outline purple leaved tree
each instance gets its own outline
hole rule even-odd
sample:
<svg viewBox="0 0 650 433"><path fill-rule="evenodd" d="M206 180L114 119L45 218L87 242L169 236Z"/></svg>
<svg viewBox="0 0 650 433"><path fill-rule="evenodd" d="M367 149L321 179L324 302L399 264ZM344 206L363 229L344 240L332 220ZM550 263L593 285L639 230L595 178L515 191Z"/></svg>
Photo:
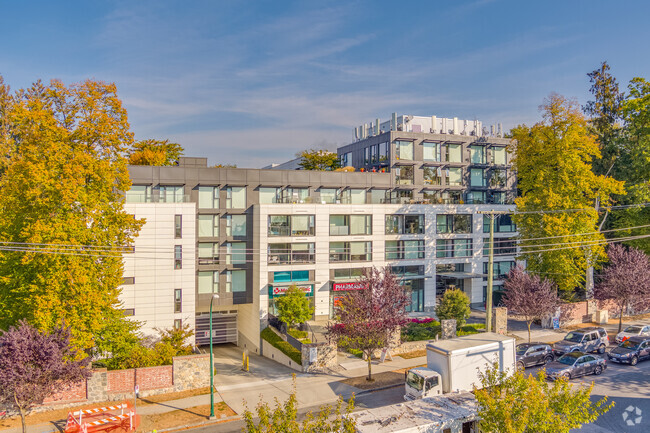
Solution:
<svg viewBox="0 0 650 433"><path fill-rule="evenodd" d="M360 281L367 288L349 292L341 298L335 312L335 323L328 324L327 333L329 338L341 345L346 345L352 349L361 351L366 357L368 365L368 381L372 381L371 366L372 354L378 349L387 347L392 337L407 320L406 308L410 303L410 293L400 285L398 277L391 273L389 268L379 269L374 268L366 270Z"/></svg>
<svg viewBox="0 0 650 433"><path fill-rule="evenodd" d="M615 302L618 308L619 318L619 333L622 327L622 317L625 310L631 308L644 309L650 306L650 261L648 256L641 250L634 248L627 248L618 244L613 244L608 249L609 264L601 272L599 284L595 286L594 297L600 300L611 300Z"/></svg>
<svg viewBox="0 0 650 433"><path fill-rule="evenodd" d="M26 433L25 416L34 406L41 404L48 395L66 388L91 376L88 359L76 359L78 352L70 344L70 329L63 326L54 328L50 333L41 332L24 321L20 321L17 326L11 327L6 331L0 331L0 403L8 407L17 409L21 417L23 432Z"/></svg>
<svg viewBox="0 0 650 433"><path fill-rule="evenodd" d="M523 316L527 324L529 341L531 341L531 325L534 320L539 320L555 312L560 302L557 291L550 280L542 279L539 276L527 274L520 266L516 266L509 273L507 278L504 283L505 294L503 300L504 303L510 312Z"/></svg>

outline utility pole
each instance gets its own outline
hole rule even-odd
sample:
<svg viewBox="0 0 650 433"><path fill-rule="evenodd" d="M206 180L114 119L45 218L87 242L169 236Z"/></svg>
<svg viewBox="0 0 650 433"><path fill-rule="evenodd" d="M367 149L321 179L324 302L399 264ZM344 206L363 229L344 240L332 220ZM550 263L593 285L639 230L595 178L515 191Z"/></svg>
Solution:
<svg viewBox="0 0 650 433"><path fill-rule="evenodd" d="M492 304L493 300L493 275L494 227L495 219L500 215L505 214L509 214L512 212L500 211L478 211L478 213L482 214L490 219L489 244L488 267L487 294L486 292L486 332L492 332L492 312L493 308Z"/></svg>

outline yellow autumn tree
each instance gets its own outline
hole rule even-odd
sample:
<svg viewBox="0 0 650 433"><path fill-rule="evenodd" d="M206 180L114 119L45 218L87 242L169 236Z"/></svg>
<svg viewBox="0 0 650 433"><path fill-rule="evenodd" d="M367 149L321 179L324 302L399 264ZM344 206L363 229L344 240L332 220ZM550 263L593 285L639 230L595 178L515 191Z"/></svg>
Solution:
<svg viewBox="0 0 650 433"><path fill-rule="evenodd" d="M512 135L515 140L513 166L517 172L520 197L516 199L518 213L515 218L522 241L522 252L529 269L553 280L566 298L571 298L574 290L583 284L589 262L594 263L606 259L602 234L596 233L599 216L595 209L596 199L602 207L609 205L611 195L624 193L622 182L596 174L592 170L592 161L600 156L599 147L595 137L588 132L587 121L580 111L576 102L552 93L540 108L544 119L531 127L520 125L512 130Z"/></svg>
<svg viewBox="0 0 650 433"><path fill-rule="evenodd" d="M122 254L137 234L143 222L124 212L121 192L130 188L125 153L134 140L127 121L127 114L118 98L114 84L90 81L67 86L57 80L48 85L38 82L26 89L11 93L0 76L0 242L0 328L5 329L24 318L41 330L51 329L63 321L72 328L73 342L79 349L115 352L133 336L134 323L127 321L119 307L118 297L122 276Z"/></svg>
<svg viewBox="0 0 650 433"><path fill-rule="evenodd" d="M169 166L174 165L182 155L184 150L178 143L172 143L167 140L158 140L148 139L134 143L129 155L129 164L134 165Z"/></svg>

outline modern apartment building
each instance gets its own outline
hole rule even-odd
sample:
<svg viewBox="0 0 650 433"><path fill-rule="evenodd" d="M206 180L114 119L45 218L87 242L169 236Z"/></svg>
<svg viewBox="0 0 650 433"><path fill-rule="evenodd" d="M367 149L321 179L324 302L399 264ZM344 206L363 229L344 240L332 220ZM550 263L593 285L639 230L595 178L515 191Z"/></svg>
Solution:
<svg viewBox="0 0 650 433"><path fill-rule="evenodd" d="M209 309L213 301L214 342L234 342L255 351L259 349L259 333L275 310L275 301L294 283L303 289L315 307L315 319L330 318L339 297L347 291L362 289L356 281L364 268L390 266L412 291L411 314L431 313L438 297L451 286L465 290L474 305L484 304L489 224L478 211L485 210L513 211L514 178L510 172L505 148L509 140L498 137L458 133L418 132L412 130L418 118L395 117L386 128L377 122L376 136L365 129L357 141L338 149L343 162L360 170L355 172L330 172L272 169L209 168L205 158L181 158L177 167L129 166L133 187L126 194L127 210L148 220L136 241L134 252L125 256L125 282L121 298L128 313L152 326L167 327L188 323L195 328L197 345L208 343ZM496 224L495 276L502 275L515 264L514 225L506 214ZM492 178L503 175L506 180L493 183Z"/></svg>

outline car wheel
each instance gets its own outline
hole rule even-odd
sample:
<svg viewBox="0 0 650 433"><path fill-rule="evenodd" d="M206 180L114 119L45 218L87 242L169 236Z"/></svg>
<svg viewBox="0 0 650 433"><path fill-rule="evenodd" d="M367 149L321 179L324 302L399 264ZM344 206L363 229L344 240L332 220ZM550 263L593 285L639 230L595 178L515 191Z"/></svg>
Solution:
<svg viewBox="0 0 650 433"><path fill-rule="evenodd" d="M544 358L543 363L545 365L550 362L552 362L554 359L553 355L548 355Z"/></svg>
<svg viewBox="0 0 650 433"><path fill-rule="evenodd" d="M630 361L630 365L634 366L638 363L638 359L637 356L633 356Z"/></svg>
<svg viewBox="0 0 650 433"><path fill-rule="evenodd" d="M598 348L598 350L597 350L599 354L603 354L605 353L605 349L606 349L604 344L601 344Z"/></svg>
<svg viewBox="0 0 650 433"><path fill-rule="evenodd" d="M516 367L518 371L524 371L525 369L525 364L522 362L517 362Z"/></svg>
<svg viewBox="0 0 650 433"><path fill-rule="evenodd" d="M571 379L571 374L567 372L567 373L562 374L562 378L566 379L567 381Z"/></svg>
<svg viewBox="0 0 650 433"><path fill-rule="evenodd" d="M599 365L595 367L594 372L595 375L600 375L603 371L603 370L602 366Z"/></svg>

